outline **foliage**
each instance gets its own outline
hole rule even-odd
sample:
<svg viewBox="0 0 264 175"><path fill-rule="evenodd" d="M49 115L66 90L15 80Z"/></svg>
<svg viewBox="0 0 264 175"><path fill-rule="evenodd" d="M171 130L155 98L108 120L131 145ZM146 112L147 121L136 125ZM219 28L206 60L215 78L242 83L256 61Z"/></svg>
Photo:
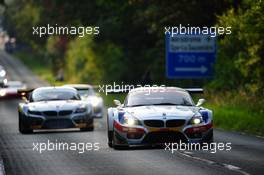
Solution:
<svg viewBox="0 0 264 175"><path fill-rule="evenodd" d="M90 65L84 65L82 67L98 69L93 71L79 71L77 77L73 74L66 74L77 81L93 81L91 83L113 81L123 81L129 83L139 83L144 75L150 71L154 82L166 82L164 77L165 73L164 69L165 65L164 44L164 26L169 25L173 25L186 24L202 26L207 25L209 26L214 24L216 19L215 15L220 14L231 4L226 1L209 0L203 1L194 0L190 1L182 0L176 2L172 0L166 1L161 0L153 1L134 0L114 2L105 0L83 1L61 1L57 0L35 1L31 0L27 1L22 0L18 0L9 6L6 15L6 21L8 22L9 30L14 30L14 35L18 37L18 41L26 42L38 52L42 52L45 57L49 57L54 75L58 69L63 68L68 72L80 69L70 68L72 65L66 65L70 62L65 55L66 52L88 52L92 52L94 63L90 61L81 63ZM81 39L70 36L46 36L41 38L32 35L32 26L45 26L48 24L52 25L71 26L100 26L100 33L99 37L91 41L94 48L87 48L83 47L84 51L72 46L68 47L68 43L72 42L78 45L78 42L85 42ZM96 72L96 75L89 74ZM95 78L101 78L96 81Z"/></svg>
<svg viewBox="0 0 264 175"><path fill-rule="evenodd" d="M264 73L264 39L263 41L264 35L263 33L264 29L264 1L252 1L250 4L247 0L240 9L236 12L232 9L222 16L219 17L219 25L232 26L232 34L225 37L224 39L220 40L219 47L218 60L216 66L216 77L211 85L215 88L219 90L238 89L242 88L243 89L251 94L262 95L264 94L264 85L263 81Z"/></svg>
<svg viewBox="0 0 264 175"><path fill-rule="evenodd" d="M51 0L40 1L36 0L16 0L13 4L9 4L5 15L6 27L11 35L16 37L18 42L27 43L36 54L28 53L19 57L37 73L48 75L47 79L53 82L58 70L64 69L65 77L67 82L97 84L119 82L130 83L142 83L143 77L149 73L152 80L155 84L162 84L182 86L205 85L209 89L206 94L208 100L215 112L215 124L219 126L246 131L255 126L253 133L264 133L259 121L263 121L263 96L264 84L263 80L264 74L264 33L264 2L260 0L225 0L221 1L217 0L181 0L177 1L171 0L151 0L147 1L141 0L118 1L98 0L89 1ZM194 26L212 26L216 25L225 27L232 26L232 34L219 38L217 61L215 65L215 77L211 80L178 80L172 81L165 78L165 67L164 26L176 26L180 24ZM100 32L98 36L75 37L71 36L49 36L39 37L32 35L32 26L44 26L48 24L62 26L100 26Z"/></svg>

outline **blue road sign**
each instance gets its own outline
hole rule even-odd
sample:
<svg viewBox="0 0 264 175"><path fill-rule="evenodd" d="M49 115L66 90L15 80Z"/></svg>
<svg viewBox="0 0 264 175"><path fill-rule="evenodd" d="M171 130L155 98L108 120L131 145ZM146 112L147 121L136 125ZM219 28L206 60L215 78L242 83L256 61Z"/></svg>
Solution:
<svg viewBox="0 0 264 175"><path fill-rule="evenodd" d="M209 78L213 76L213 65L215 61L216 55L216 38L210 37L210 35L174 35L173 37L167 33L166 38L166 74L167 78Z"/></svg>

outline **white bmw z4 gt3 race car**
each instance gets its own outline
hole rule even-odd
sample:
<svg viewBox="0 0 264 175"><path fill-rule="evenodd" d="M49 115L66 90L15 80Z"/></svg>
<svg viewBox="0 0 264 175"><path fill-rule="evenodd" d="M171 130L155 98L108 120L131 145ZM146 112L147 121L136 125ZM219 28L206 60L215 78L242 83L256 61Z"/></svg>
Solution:
<svg viewBox="0 0 264 175"><path fill-rule="evenodd" d="M148 88L137 88L130 91L125 100L124 104L122 104L117 100L113 100L118 107L112 107L108 109L107 121L108 129L108 145L115 148L126 147L136 145L148 146L159 145L171 142L178 142L180 141L190 143L196 143L213 142L213 128L212 111L208 109L201 107L205 100L201 98L196 105L194 103L189 93L191 89L187 90L174 87L161 87L157 88L150 87Z"/></svg>
<svg viewBox="0 0 264 175"><path fill-rule="evenodd" d="M23 95L27 97L23 103L19 103L18 109L19 119L19 130L22 134L31 133L37 129L51 129L74 128L79 128L84 131L90 131L94 129L94 123L92 113L92 107L83 102L80 97L76 89L69 87L41 87L36 89L31 92L26 92L20 91Z"/></svg>

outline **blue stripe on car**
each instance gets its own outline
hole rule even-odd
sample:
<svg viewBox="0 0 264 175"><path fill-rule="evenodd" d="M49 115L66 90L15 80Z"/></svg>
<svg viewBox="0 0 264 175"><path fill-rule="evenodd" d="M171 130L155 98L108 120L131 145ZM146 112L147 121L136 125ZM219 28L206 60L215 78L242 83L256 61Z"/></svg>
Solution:
<svg viewBox="0 0 264 175"><path fill-rule="evenodd" d="M204 121L207 122L209 116L208 115L208 111L204 110L201 110L200 112Z"/></svg>
<svg viewBox="0 0 264 175"><path fill-rule="evenodd" d="M122 123L124 119L123 115L124 117L125 112L119 112L118 114L118 118L121 123Z"/></svg>

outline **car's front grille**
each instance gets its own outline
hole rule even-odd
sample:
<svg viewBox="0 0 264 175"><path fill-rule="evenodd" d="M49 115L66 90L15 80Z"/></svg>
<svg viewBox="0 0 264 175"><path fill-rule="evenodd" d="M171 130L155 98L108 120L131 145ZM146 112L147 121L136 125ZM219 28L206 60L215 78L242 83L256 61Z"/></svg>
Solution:
<svg viewBox="0 0 264 175"><path fill-rule="evenodd" d="M59 111L59 116L63 116L72 114L73 111L71 110L61 110L63 111Z"/></svg>
<svg viewBox="0 0 264 175"><path fill-rule="evenodd" d="M145 120L144 123L146 126L153 127L164 127L164 121L160 120Z"/></svg>
<svg viewBox="0 0 264 175"><path fill-rule="evenodd" d="M167 120L166 123L166 127L179 127L185 124L185 120L183 119L176 119L172 120Z"/></svg>
<svg viewBox="0 0 264 175"><path fill-rule="evenodd" d="M182 133L178 132L153 132L149 133L144 137L143 142L146 143L153 143L151 144L158 143L164 143L168 142L166 143L173 142L179 142L181 140L182 142L186 142L187 140L186 138Z"/></svg>
<svg viewBox="0 0 264 175"><path fill-rule="evenodd" d="M57 116L58 115L57 111L43 111L43 114L47 116Z"/></svg>
<svg viewBox="0 0 264 175"><path fill-rule="evenodd" d="M70 128L74 127L74 126L71 120L67 119L53 119L51 120L47 120L44 124L44 128L58 129L61 128Z"/></svg>

